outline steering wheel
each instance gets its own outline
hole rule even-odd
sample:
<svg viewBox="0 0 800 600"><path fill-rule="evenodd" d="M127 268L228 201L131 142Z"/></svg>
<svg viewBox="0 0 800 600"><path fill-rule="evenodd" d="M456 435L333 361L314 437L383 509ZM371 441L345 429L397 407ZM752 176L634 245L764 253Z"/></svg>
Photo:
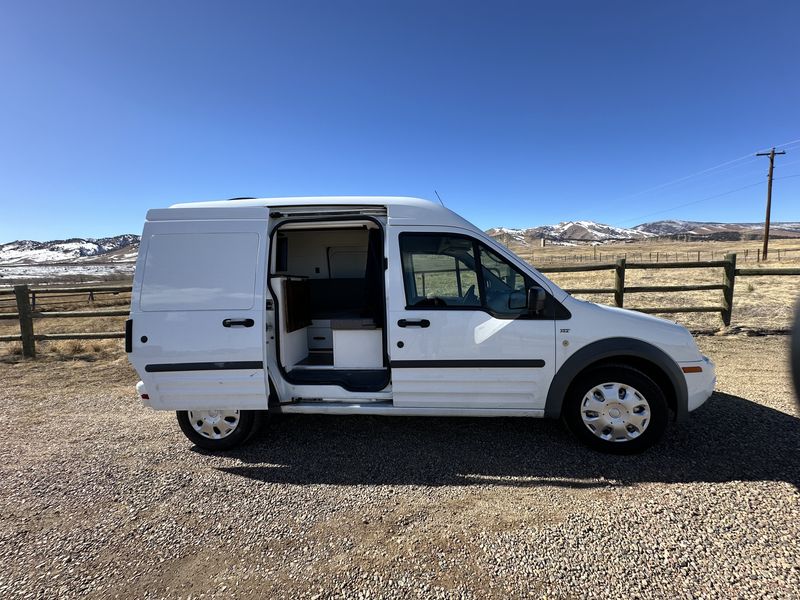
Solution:
<svg viewBox="0 0 800 600"><path fill-rule="evenodd" d="M475 293L475 286L473 283L468 289L463 297L462 304L469 305L474 305L479 303L477 295Z"/></svg>

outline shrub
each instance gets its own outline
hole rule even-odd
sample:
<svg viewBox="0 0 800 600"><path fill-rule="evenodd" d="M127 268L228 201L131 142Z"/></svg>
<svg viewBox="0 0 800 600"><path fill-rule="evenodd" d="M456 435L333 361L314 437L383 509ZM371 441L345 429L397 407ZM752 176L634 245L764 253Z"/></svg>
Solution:
<svg viewBox="0 0 800 600"><path fill-rule="evenodd" d="M86 351L86 347L85 343L81 340L67 340L63 347L65 354L75 355L84 353Z"/></svg>

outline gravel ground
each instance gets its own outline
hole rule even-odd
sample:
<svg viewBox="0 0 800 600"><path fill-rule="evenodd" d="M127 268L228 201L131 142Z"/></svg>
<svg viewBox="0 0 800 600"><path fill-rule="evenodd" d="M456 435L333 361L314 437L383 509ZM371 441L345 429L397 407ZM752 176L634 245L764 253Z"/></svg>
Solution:
<svg viewBox="0 0 800 600"><path fill-rule="evenodd" d="M398 597L641 597L645 598L796 597L800 586L800 426L786 367L787 337L703 336L699 344L719 365L718 392L686 423L670 429L661 445L639 457L609 457L579 447L557 423L519 419L443 419L288 416L271 421L251 446L225 455L207 455L193 448L180 433L173 415L142 409L132 390L136 377L123 358L92 361L47 360L0 363L0 398L6 423L0 479L0 595L4 597Z"/></svg>

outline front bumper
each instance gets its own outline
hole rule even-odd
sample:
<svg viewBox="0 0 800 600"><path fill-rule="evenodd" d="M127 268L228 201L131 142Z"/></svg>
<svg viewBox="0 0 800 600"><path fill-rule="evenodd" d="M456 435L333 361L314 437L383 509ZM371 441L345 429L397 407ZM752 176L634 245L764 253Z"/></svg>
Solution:
<svg viewBox="0 0 800 600"><path fill-rule="evenodd" d="M680 367L701 367L702 371L698 372L683 373L686 380L688 394L687 401L687 407L689 412L694 411L707 401L714 391L716 380L715 364L707 357L703 355L703 360L689 363L680 363Z"/></svg>

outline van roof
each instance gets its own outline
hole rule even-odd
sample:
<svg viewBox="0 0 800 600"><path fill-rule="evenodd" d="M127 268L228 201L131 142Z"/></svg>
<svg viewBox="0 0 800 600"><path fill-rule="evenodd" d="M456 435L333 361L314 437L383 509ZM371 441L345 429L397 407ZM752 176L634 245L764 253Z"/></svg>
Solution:
<svg viewBox="0 0 800 600"><path fill-rule="evenodd" d="M321 205L379 205L388 206L393 205L433 207L442 208L441 204L424 199L412 197L392 196L313 196L299 197L245 198L238 198L227 200L217 200L174 204L169 208L230 207L234 206L255 207Z"/></svg>
<svg viewBox="0 0 800 600"><path fill-rule="evenodd" d="M375 206L386 207L390 223L398 224L437 225L446 225L476 230L478 229L463 218L439 203L424 199L411 197L379 196L316 196L314 197L285 197L221 200L174 204L164 211L157 209L148 213L148 220L152 217L170 218L164 212L174 209L183 209L183 211L194 209L233 209L266 207L270 208L287 207L331 207L354 206L371 207Z"/></svg>

